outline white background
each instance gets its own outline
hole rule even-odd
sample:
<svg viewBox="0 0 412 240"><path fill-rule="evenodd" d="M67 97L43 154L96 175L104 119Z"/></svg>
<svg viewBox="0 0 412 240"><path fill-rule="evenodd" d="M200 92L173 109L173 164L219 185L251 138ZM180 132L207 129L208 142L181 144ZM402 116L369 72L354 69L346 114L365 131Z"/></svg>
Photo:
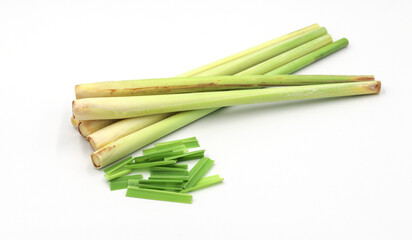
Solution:
<svg viewBox="0 0 412 240"><path fill-rule="evenodd" d="M269 1L0 1L0 62L1 158L0 239L282 239L412 239L412 202L411 103L412 5L410 1ZM126 198L124 191L110 191L101 171L94 170L89 157L91 149L70 124L71 102L74 97L74 84L89 82L174 76L183 72L316 22L326 27L335 40L346 36L350 42L349 47L302 70L298 74L374 74L383 86L381 95L287 103L275 103L226 108L161 139L170 140L196 136L209 157L217 161L210 174L218 173L226 179L221 185L194 193L192 205Z"/></svg>

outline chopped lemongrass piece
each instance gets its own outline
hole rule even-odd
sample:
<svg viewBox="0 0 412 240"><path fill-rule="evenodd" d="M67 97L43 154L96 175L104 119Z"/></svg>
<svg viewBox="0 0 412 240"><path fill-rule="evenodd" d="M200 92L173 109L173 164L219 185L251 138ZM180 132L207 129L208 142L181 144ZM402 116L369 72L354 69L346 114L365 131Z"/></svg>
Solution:
<svg viewBox="0 0 412 240"><path fill-rule="evenodd" d="M179 155L167 157L166 156L165 160L176 160L177 162L189 160L200 159L204 157L204 154L205 150L198 150L196 151L190 152Z"/></svg>
<svg viewBox="0 0 412 240"><path fill-rule="evenodd" d="M186 146L188 148L193 148L200 147L200 146L196 137L190 137L192 138L188 138L171 141L165 142L155 143L155 147L168 146L172 146L176 144L182 144Z"/></svg>
<svg viewBox="0 0 412 240"><path fill-rule="evenodd" d="M189 172L187 171L183 171L185 172L151 172L149 179L174 179L183 180L185 181L189 179Z"/></svg>
<svg viewBox="0 0 412 240"><path fill-rule="evenodd" d="M169 168L181 168L187 170L188 169L188 165L186 164L175 164L167 166Z"/></svg>
<svg viewBox="0 0 412 240"><path fill-rule="evenodd" d="M347 46L349 42L345 37L339 40L329 44L308 54L288 63L265 74L266 75L270 76L284 74L289 74L297 71L304 67L317 61ZM369 80L374 80L373 78Z"/></svg>
<svg viewBox="0 0 412 240"><path fill-rule="evenodd" d="M101 168L137 150L142 147L147 145L199 119L219 109L217 107L212 109L207 109L185 112L178 113L172 116L145 128L130 134L111 143L95 152L91 156L92 162L96 168ZM316 54L309 54L312 55L309 59L305 58L307 55L295 60L291 59L288 60L288 67L281 74L291 74L295 71L309 65L315 61L311 58L318 60L337 50L332 51L329 47L323 47L323 48L316 50ZM292 60L294 62L289 64Z"/></svg>
<svg viewBox="0 0 412 240"><path fill-rule="evenodd" d="M180 146L176 146L164 148L159 148L155 149L151 148L149 152L143 150L143 156L150 156L160 154L164 154L174 152L182 152L186 153L188 150L188 148L184 145L178 145Z"/></svg>
<svg viewBox="0 0 412 240"><path fill-rule="evenodd" d="M131 197L147 199L166 201L183 203L187 203L190 204L192 199L192 196L188 194L171 192L158 190L150 189L145 189L133 186L129 186L127 189L126 196Z"/></svg>
<svg viewBox="0 0 412 240"><path fill-rule="evenodd" d="M111 166L106 168L104 171L106 173L110 173L115 171L121 168L125 165L129 163L134 159L132 158L134 157L130 156L128 157L127 157L120 161L115 164L111 165Z"/></svg>
<svg viewBox="0 0 412 240"><path fill-rule="evenodd" d="M128 186L138 186L139 182L139 179L129 179L128 182Z"/></svg>
<svg viewBox="0 0 412 240"><path fill-rule="evenodd" d="M128 185L129 180L137 180L137 181L143 178L144 177L140 174L137 175L132 175L120 177L116 179L112 180L109 182L110 186L110 190L114 191L112 190L126 189Z"/></svg>
<svg viewBox="0 0 412 240"><path fill-rule="evenodd" d="M138 181L140 182L138 183L147 184L164 184L168 183L173 184L183 184L184 181L183 180L167 179L142 179Z"/></svg>
<svg viewBox="0 0 412 240"><path fill-rule="evenodd" d="M187 172L187 168L173 167L152 167L150 170L150 172L179 172Z"/></svg>
<svg viewBox="0 0 412 240"><path fill-rule="evenodd" d="M168 161L150 162L146 163L130 164L123 166L127 169L135 169L148 168L156 166L160 166L173 164L177 162L174 160L168 160Z"/></svg>
<svg viewBox="0 0 412 240"><path fill-rule="evenodd" d="M125 181L127 182L129 179L136 179L140 180L143 179L143 175L141 174L134 174L136 175L132 175L122 176L112 180L110 180L110 182Z"/></svg>
<svg viewBox="0 0 412 240"><path fill-rule="evenodd" d="M212 175L214 176L205 177L199 180L197 184L192 187L188 188L182 190L181 193L184 193L193 191L205 188L222 182L224 180L222 177L221 179L219 175Z"/></svg>
<svg viewBox="0 0 412 240"><path fill-rule="evenodd" d="M177 149L173 151L163 152L156 153L148 155L144 155L143 157L147 157L148 161L157 161L162 160L168 157L177 156L184 154L187 150L183 145L183 148Z"/></svg>
<svg viewBox="0 0 412 240"><path fill-rule="evenodd" d="M139 182L138 186L139 188L154 189L160 190L173 191L180 191L183 189L180 187L164 186L155 185L145 184L140 184Z"/></svg>
<svg viewBox="0 0 412 240"><path fill-rule="evenodd" d="M107 173L104 175L106 179L110 181L111 180L115 179L119 177L124 176L132 172L132 170L130 169L121 168L117 170L112 172Z"/></svg>
<svg viewBox="0 0 412 240"><path fill-rule="evenodd" d="M183 188L190 188L194 186L209 170L212 166L214 162L214 161L208 158L201 158L203 159L199 160L197 164L190 170L189 175L189 179L187 183L185 184L184 184Z"/></svg>

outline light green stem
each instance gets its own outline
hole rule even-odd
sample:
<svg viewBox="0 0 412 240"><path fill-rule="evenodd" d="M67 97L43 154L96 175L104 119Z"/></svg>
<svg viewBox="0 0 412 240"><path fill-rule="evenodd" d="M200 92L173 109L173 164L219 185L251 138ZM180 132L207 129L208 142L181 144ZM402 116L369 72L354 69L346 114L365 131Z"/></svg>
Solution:
<svg viewBox="0 0 412 240"><path fill-rule="evenodd" d="M282 42L289 39L303 34L308 32L319 28L319 24L314 24L307 27L298 30L280 37L274 39L258 45L235 54L216 61L189 71L182 74L178 75L178 77L185 77L194 76L198 74L216 67L227 63L247 55L265 48L272 45Z"/></svg>

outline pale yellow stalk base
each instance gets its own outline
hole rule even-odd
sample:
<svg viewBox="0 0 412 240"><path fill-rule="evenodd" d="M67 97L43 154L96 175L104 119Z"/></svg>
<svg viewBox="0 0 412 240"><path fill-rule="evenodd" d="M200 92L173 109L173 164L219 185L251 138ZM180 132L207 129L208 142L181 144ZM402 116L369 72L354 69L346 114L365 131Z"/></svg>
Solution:
<svg viewBox="0 0 412 240"><path fill-rule="evenodd" d="M108 126L101 129L89 135L87 138L93 149L97 150L112 142L113 142L122 137L151 125L172 115L172 113L168 113L164 114L159 114L141 117L121 120Z"/></svg>
<svg viewBox="0 0 412 240"><path fill-rule="evenodd" d="M91 134L105 127L118 121L117 119L110 119L106 120L80 120L78 126L78 130L81 135L86 138Z"/></svg>

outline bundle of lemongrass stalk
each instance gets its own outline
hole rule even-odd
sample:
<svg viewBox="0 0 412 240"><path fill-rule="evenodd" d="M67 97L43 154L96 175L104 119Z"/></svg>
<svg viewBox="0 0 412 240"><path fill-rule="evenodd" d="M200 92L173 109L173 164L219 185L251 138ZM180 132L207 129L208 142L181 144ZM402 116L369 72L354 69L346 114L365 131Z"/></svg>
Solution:
<svg viewBox="0 0 412 240"><path fill-rule="evenodd" d="M215 111L220 107L267 102L337 97L380 93L380 81L374 81L374 77L369 75L288 75L347 46L349 42L344 38L334 42L324 27L315 24L222 59L171 78L103 82L77 85L75 89L76 97L72 104L73 110L72 123L89 142L95 151L91 155L92 161L96 168L104 167L174 131Z"/></svg>

